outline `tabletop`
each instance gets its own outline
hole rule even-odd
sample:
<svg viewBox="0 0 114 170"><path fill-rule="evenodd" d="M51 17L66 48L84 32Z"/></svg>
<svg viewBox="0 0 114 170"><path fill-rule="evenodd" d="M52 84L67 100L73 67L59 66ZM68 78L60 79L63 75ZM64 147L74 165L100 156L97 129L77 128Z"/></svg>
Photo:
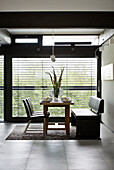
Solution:
<svg viewBox="0 0 114 170"><path fill-rule="evenodd" d="M40 105L54 106L63 106L74 105L74 102L70 101L72 102L63 102L60 100L56 101L52 100L51 102L41 102Z"/></svg>

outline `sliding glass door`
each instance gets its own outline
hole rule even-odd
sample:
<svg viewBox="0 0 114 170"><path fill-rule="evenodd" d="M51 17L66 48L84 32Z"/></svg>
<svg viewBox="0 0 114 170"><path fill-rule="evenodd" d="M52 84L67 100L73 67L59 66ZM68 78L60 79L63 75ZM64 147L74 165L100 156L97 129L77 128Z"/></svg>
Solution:
<svg viewBox="0 0 114 170"><path fill-rule="evenodd" d="M46 74L46 72L52 72L52 66L54 67L57 74L60 75L60 71L63 66L64 70L62 82L63 96L68 96L74 101L75 105L71 107L74 108L88 108L88 102L91 95L97 95L97 62L95 58L57 58L55 63L51 62L49 58L12 58L12 117L24 117L26 116L22 100L27 97L31 97L32 102L35 110L42 110L42 106L40 106L40 102L42 98L50 95L52 87L49 75ZM57 116L61 117L64 116L64 109L62 110L58 108L53 108L55 109L51 109L51 116Z"/></svg>

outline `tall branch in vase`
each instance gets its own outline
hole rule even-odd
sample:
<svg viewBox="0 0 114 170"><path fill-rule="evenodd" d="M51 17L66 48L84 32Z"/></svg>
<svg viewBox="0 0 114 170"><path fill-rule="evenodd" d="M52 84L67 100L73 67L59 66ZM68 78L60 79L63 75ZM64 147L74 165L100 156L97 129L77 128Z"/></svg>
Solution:
<svg viewBox="0 0 114 170"><path fill-rule="evenodd" d="M46 72L46 75L47 73L50 77L53 88L54 92L54 97L58 98L59 92L61 85L62 78L64 69L64 66L61 70L61 73L58 80L57 79L57 78L54 67L52 66L53 70L52 74L53 72L53 78L51 74L52 73Z"/></svg>

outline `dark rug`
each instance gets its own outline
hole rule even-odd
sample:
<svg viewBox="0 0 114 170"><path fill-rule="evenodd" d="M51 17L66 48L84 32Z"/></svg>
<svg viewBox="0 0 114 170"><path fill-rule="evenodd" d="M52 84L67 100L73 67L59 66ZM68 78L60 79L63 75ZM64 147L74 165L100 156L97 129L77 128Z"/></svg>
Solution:
<svg viewBox="0 0 114 170"><path fill-rule="evenodd" d="M64 130L49 130L47 131L47 135L45 136L42 131L33 131L31 130L35 129L32 125L29 129L31 131L27 131L26 135L25 133L24 135L25 126L23 125L19 125L14 128L14 129L9 135L6 139L7 140L76 140L76 127L71 127L70 130L70 135L66 135L66 131Z"/></svg>

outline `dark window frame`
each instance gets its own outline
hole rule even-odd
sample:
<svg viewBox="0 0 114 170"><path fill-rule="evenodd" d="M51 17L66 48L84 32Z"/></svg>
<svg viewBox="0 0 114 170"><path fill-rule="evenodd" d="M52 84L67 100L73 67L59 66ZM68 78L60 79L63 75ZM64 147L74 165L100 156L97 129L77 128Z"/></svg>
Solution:
<svg viewBox="0 0 114 170"><path fill-rule="evenodd" d="M7 47L3 47L3 50L6 50L6 48L8 49L6 55L4 55L4 120L8 122L26 122L27 120L27 118L22 117L24 118L18 117L19 118L13 117L12 116L12 58L18 58L16 57L22 58L20 57L25 58L25 55L28 59L28 57L32 56L32 58L43 57L48 51L48 55L45 56L48 58L50 54L49 55L50 47L41 47L40 45L40 48L44 48L44 50L47 49L45 52L45 54L43 50L41 50L39 55L37 51L34 52L33 44L26 47L27 46L19 46L17 51L15 45L13 46L12 44L12 48ZM73 54L74 59L76 57L81 58L85 56L86 58L90 58L90 56L94 58L95 57L94 52L98 47L98 46L91 46L89 47L78 47L77 50L72 52L71 49L72 47L69 48L69 54L68 53L67 57L70 57L70 53ZM66 59L66 48L68 48L69 47L58 47L56 50L56 51L59 55L57 57L61 56L63 58L65 57ZM98 77L97 81L97 85L99 80L100 82L100 75L99 77L100 67L100 52L97 54L99 55L99 59L97 60L98 64L97 63L98 68L97 71L98 69L97 77ZM52 118L51 121L60 121L64 119L65 118ZM98 86L97 88L97 94L100 98L100 92L98 92ZM27 47L31 47L32 50L30 54L29 53L29 48ZM35 52L35 55L31 56L32 52L34 54ZM25 50L28 49L28 51ZM85 50L82 50L83 49Z"/></svg>

